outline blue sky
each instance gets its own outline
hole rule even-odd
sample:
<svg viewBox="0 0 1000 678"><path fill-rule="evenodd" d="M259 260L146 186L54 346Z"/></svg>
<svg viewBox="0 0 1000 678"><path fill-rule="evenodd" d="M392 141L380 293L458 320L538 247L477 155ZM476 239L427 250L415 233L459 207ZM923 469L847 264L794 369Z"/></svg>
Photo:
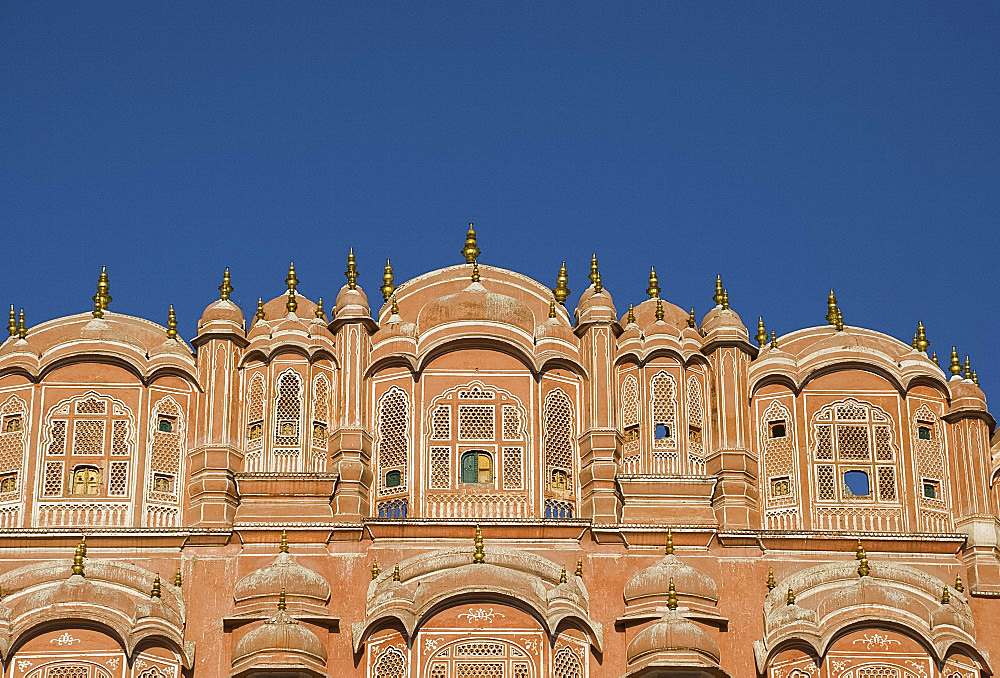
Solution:
<svg viewBox="0 0 1000 678"><path fill-rule="evenodd" d="M202 308L215 298L223 267L231 266L236 300L251 314L256 298L280 294L289 259L295 260L304 295L332 300L341 285L348 246L357 252L363 286L374 300L385 258L391 256L398 281L459 260L467 221L476 221L483 262L518 270L552 285L561 260L568 261L573 302L585 287L591 251L600 256L602 276L621 310L643 299L649 265L656 265L664 298L703 314L710 308L714 277L721 272L735 309L752 329L758 315L780 333L824 322L826 293L835 287L846 321L910 340L918 319L926 324L932 349L945 359L953 343L970 356L988 395L1000 377L995 315L1000 180L999 6L995 3L432 3L5 3L0 4L0 228L5 242L0 302L25 307L29 324L89 308L101 264L109 266L114 310L164 322L171 302L189 339Z"/></svg>

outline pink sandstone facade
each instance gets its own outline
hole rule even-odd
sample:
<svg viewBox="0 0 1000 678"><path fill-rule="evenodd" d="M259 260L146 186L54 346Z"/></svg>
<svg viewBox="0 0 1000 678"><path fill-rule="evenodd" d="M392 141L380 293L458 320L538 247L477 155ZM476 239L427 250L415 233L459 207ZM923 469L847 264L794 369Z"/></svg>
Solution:
<svg viewBox="0 0 1000 678"><path fill-rule="evenodd" d="M912 346L875 331L846 325L831 294L825 324L771 339L760 324L755 343L718 282L713 307L702 320L662 298L654 275L645 301L626 311L615 306L593 260L590 286L572 307L562 269L555 290L512 271L480 264L471 226L464 262L394 285L389 267L374 318L352 261L331 313L297 293L294 268L283 291L248 320L231 300L228 270L218 299L205 309L189 347L175 329L110 311L107 278L103 274L91 311L27 327L12 314L9 338L0 347L0 646L3 678L149 678L245 676L330 676L397 678L761 677L774 678L978 678L994 675L1000 658L1000 447L989 444L995 422L972 375L954 360L948 375L928 356L922 327Z"/></svg>

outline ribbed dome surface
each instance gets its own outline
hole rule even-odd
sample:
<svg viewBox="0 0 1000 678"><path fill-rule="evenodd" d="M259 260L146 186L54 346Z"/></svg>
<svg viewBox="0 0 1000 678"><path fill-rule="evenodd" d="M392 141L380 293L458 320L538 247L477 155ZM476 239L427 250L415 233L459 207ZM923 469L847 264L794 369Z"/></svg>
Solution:
<svg viewBox="0 0 1000 678"><path fill-rule="evenodd" d="M418 314L417 327L420 334L435 326L455 321L483 321L501 323L515 326L530 334L534 331L534 316L527 304L507 295L491 293L480 283L474 282L459 293L443 296L425 305Z"/></svg>
<svg viewBox="0 0 1000 678"><path fill-rule="evenodd" d="M327 661L327 651L317 636L312 632L287 615L284 611L279 611L277 615L268 620L264 624L248 633L237 643L232 655L232 663L234 667L244 662L252 662L256 657L267 656L268 663L275 659L274 655L279 654L291 655L295 658L324 667ZM281 663L292 663L287 661L290 657Z"/></svg>
<svg viewBox="0 0 1000 678"><path fill-rule="evenodd" d="M717 643L703 630L675 611L668 611L660 620L638 633L628 646L626 652L627 662L632 663L648 655L655 654L666 654L672 652L696 652L709 658L717 665L721 654Z"/></svg>
<svg viewBox="0 0 1000 678"><path fill-rule="evenodd" d="M240 307L228 300L219 299L206 307L199 320L198 325L199 330L211 323L231 323L237 325L241 330L244 326L245 319Z"/></svg>
<svg viewBox="0 0 1000 678"><path fill-rule="evenodd" d="M300 597L319 604L324 604L330 599L330 588L326 580L319 574L295 562L288 553L279 553L278 557L270 564L248 574L237 582L234 592L236 604L252 602L259 599L270 599L275 597L283 588L289 601Z"/></svg>
<svg viewBox="0 0 1000 678"><path fill-rule="evenodd" d="M671 578L678 594L706 599L715 603L718 599L717 585L713 579L685 564L673 554L669 554L658 563L635 574L627 583L624 590L626 603L642 602L646 599L666 599Z"/></svg>

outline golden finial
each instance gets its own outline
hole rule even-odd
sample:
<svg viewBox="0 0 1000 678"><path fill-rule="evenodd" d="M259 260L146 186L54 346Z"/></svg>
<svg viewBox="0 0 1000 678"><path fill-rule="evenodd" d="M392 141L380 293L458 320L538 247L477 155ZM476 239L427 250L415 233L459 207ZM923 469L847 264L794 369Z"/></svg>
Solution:
<svg viewBox="0 0 1000 678"><path fill-rule="evenodd" d="M972 370L972 380L975 385L979 386L979 382L977 372L974 370Z"/></svg>
<svg viewBox="0 0 1000 678"><path fill-rule="evenodd" d="M393 270L389 259L387 259L384 269L383 280L383 284L380 289L383 295L384 300L388 301L395 288L393 284L394 277L393 276Z"/></svg>
<svg viewBox="0 0 1000 678"><path fill-rule="evenodd" d="M549 308L548 317L551 319L556 318L557 314L556 313L556 303L554 299L549 301Z"/></svg>
<svg viewBox="0 0 1000 678"><path fill-rule="evenodd" d="M285 281L287 288L290 292L295 292L297 287L298 281L295 270L294 263L290 262L287 276Z"/></svg>
<svg viewBox="0 0 1000 678"><path fill-rule="evenodd" d="M391 295L391 300L390 311L392 316L397 316L399 312L399 309L395 294Z"/></svg>
<svg viewBox="0 0 1000 678"><path fill-rule="evenodd" d="M728 294L728 290L724 288L722 295L722 308L727 311L730 307Z"/></svg>
<svg viewBox="0 0 1000 678"><path fill-rule="evenodd" d="M927 340L925 328L922 321L918 321L917 334L917 350L925 353L930 344L929 340Z"/></svg>
<svg viewBox="0 0 1000 678"><path fill-rule="evenodd" d="M86 535L82 533L80 542L79 547L81 551L82 556L87 557L87 552Z"/></svg>
<svg viewBox="0 0 1000 678"><path fill-rule="evenodd" d="M776 587L776 583L773 572L773 568L769 568L768 575L766 582L767 588L771 591Z"/></svg>
<svg viewBox="0 0 1000 678"><path fill-rule="evenodd" d="M945 585L942 590L941 603L942 605L946 605L950 603L950 595L948 587Z"/></svg>
<svg viewBox="0 0 1000 678"><path fill-rule="evenodd" d="M771 332L771 337L770 348L773 349L778 349L778 343L775 330Z"/></svg>
<svg viewBox="0 0 1000 678"><path fill-rule="evenodd" d="M177 326L178 325L173 305L169 305L167 327L166 335L168 339L176 340L178 335Z"/></svg>
<svg viewBox="0 0 1000 678"><path fill-rule="evenodd" d="M220 300L229 300L231 294L234 289L231 284L230 271L229 267L226 267L224 272L222 284L219 286L220 296Z"/></svg>
<svg viewBox="0 0 1000 678"><path fill-rule="evenodd" d="M668 527L667 531L666 540L666 550L665 548L666 555L674 555L674 547L672 534L672 530Z"/></svg>
<svg viewBox="0 0 1000 678"><path fill-rule="evenodd" d="M630 304L628 312L626 318L626 325L630 325L636 323L634 312L634 308L633 304Z"/></svg>
<svg viewBox="0 0 1000 678"><path fill-rule="evenodd" d="M26 325L25 312L23 308L19 309L18 322L18 335L19 339L25 339L27 334L27 329Z"/></svg>
<svg viewBox="0 0 1000 678"><path fill-rule="evenodd" d="M173 585L176 587L181 587L183 582L182 573L180 568L178 568L175 573L173 581Z"/></svg>
<svg viewBox="0 0 1000 678"><path fill-rule="evenodd" d="M961 373L962 369L957 352L956 347L953 345L951 353L950 365L949 370L951 374L957 376Z"/></svg>
<svg viewBox="0 0 1000 678"><path fill-rule="evenodd" d="M663 321L664 313L662 304L662 300L658 296L656 299L656 306L655 317L658 322Z"/></svg>
<svg viewBox="0 0 1000 678"><path fill-rule="evenodd" d="M838 306L836 313L836 319L835 323L836 329L839 332L844 330L844 325L842 313Z"/></svg>
<svg viewBox="0 0 1000 678"><path fill-rule="evenodd" d="M559 303L564 303L568 296L570 291L567 285L568 281L567 271L565 261L563 261L558 272L556 285L553 291L554 296Z"/></svg>
<svg viewBox="0 0 1000 678"><path fill-rule="evenodd" d="M99 279L97 287L97 296L101 304L102 310L108 310L112 298L109 293L110 288L108 276L106 270L106 266L102 266L102 270L99 275Z"/></svg>
<svg viewBox="0 0 1000 678"><path fill-rule="evenodd" d="M965 358L963 371L962 374L963 378L967 380L971 380L971 370L970 359L968 355Z"/></svg>
<svg viewBox="0 0 1000 678"><path fill-rule="evenodd" d="M646 292L649 298L659 298L660 289L658 283L658 279L655 271L655 267L651 267L648 282L648 286Z"/></svg>
<svg viewBox="0 0 1000 678"><path fill-rule="evenodd" d="M161 581L158 573L154 578L151 591L151 598L161 598Z"/></svg>
<svg viewBox="0 0 1000 678"><path fill-rule="evenodd" d="M380 569L378 564L377 559L374 559L371 566L371 576L372 580L376 580L380 573Z"/></svg>
<svg viewBox="0 0 1000 678"><path fill-rule="evenodd" d="M579 558L576 567L575 574L578 578L583 576L583 560Z"/></svg>
<svg viewBox="0 0 1000 678"><path fill-rule="evenodd" d="M257 308L255 315L255 319L259 321L265 319L264 303L263 302L262 297L258 297Z"/></svg>
<svg viewBox="0 0 1000 678"><path fill-rule="evenodd" d="M13 304L11 304L10 309L8 327L9 336L14 337L17 333L18 328L16 318L15 308ZM96 315L96 309L95 312L95 317L101 317Z"/></svg>
<svg viewBox="0 0 1000 678"><path fill-rule="evenodd" d="M717 306L721 306L723 299L723 287L721 277L721 273L717 278L715 282L715 293L713 296L713 300Z"/></svg>
<svg viewBox="0 0 1000 678"><path fill-rule="evenodd" d="M399 564L397 563L394 567L392 577L392 581L397 582L401 581Z"/></svg>
<svg viewBox="0 0 1000 678"><path fill-rule="evenodd" d="M668 609L672 611L676 610L678 606L678 602L675 585L672 577L670 578L668 587L667 604Z"/></svg>
<svg viewBox="0 0 1000 678"><path fill-rule="evenodd" d="M279 553L288 553L289 547L286 530L282 530L279 547Z"/></svg>
<svg viewBox="0 0 1000 678"><path fill-rule="evenodd" d="M869 576L870 572L870 567L868 561L867 555L863 554L860 559L857 571L860 577Z"/></svg>
<svg viewBox="0 0 1000 678"><path fill-rule="evenodd" d="M474 541L475 547L473 561L476 565L485 562L485 556L482 532L480 527L477 523L476 528Z"/></svg>
<svg viewBox="0 0 1000 678"><path fill-rule="evenodd" d="M756 338L758 345L762 348L767 341L768 336L762 316L759 316Z"/></svg>
<svg viewBox="0 0 1000 678"><path fill-rule="evenodd" d="M598 280L599 272L598 265L598 261L596 253L593 253L590 263L590 272L588 278L592 284L596 286Z"/></svg>
<svg viewBox="0 0 1000 678"><path fill-rule="evenodd" d="M787 591L786 600L786 605L790 606L795 604L795 596L792 588L789 586Z"/></svg>
<svg viewBox="0 0 1000 678"><path fill-rule="evenodd" d="M563 584L567 583L567 572L565 567L564 566L561 570L560 579L558 583Z"/></svg>
<svg viewBox="0 0 1000 678"><path fill-rule="evenodd" d="M289 289L287 296L286 305L286 309L288 313L293 314L297 310L298 304L296 298L296 293L294 289Z"/></svg>
<svg viewBox="0 0 1000 678"><path fill-rule="evenodd" d="M358 276L355 256L353 252L353 248L350 248L348 256L347 269L345 272L345 276L348 282L348 288L353 290L357 287L356 283Z"/></svg>
<svg viewBox="0 0 1000 678"><path fill-rule="evenodd" d="M315 317L320 320L324 319L323 297L319 297L317 301L317 306L315 312Z"/></svg>
<svg viewBox="0 0 1000 678"><path fill-rule="evenodd" d="M470 222L465 242L465 245L461 251L462 255L465 257L466 263L475 263L481 252L477 244L477 238L476 233L473 227L473 222Z"/></svg>
<svg viewBox="0 0 1000 678"><path fill-rule="evenodd" d="M936 352L932 352L931 360L937 365L939 365L939 362L938 357Z"/></svg>
<svg viewBox="0 0 1000 678"><path fill-rule="evenodd" d="M692 307L690 310L687 321L688 328L696 328L696 324L695 309Z"/></svg>
<svg viewBox="0 0 1000 678"><path fill-rule="evenodd" d="M277 609L283 613L287 608L286 596L286 592L285 587L282 587L280 591L277 605Z"/></svg>
<svg viewBox="0 0 1000 678"><path fill-rule="evenodd" d="M960 574L956 574L956 578L954 587L959 593L964 592L965 588L961 578Z"/></svg>
<svg viewBox="0 0 1000 678"><path fill-rule="evenodd" d="M600 272L598 272L596 278L596 282L594 283L594 287L595 293L601 293L603 290L603 286Z"/></svg>
<svg viewBox="0 0 1000 678"><path fill-rule="evenodd" d="M73 575L85 576L84 567L84 553L81 545L78 545L75 550L71 571Z"/></svg>
<svg viewBox="0 0 1000 678"><path fill-rule="evenodd" d="M477 262L473 262L471 278L472 282L480 282L480 275Z"/></svg>
<svg viewBox="0 0 1000 678"><path fill-rule="evenodd" d="M859 538L857 542L856 554L856 560L860 560L864 556L867 554L863 546L861 539Z"/></svg>
<svg viewBox="0 0 1000 678"><path fill-rule="evenodd" d="M99 319L103 318L104 314L103 310L101 306L101 302L99 298L95 295L94 300L94 307L92 313L93 317Z"/></svg>
<svg viewBox="0 0 1000 678"><path fill-rule="evenodd" d="M916 332L913 335L913 340L912 338L911 347L915 350L919 350L917 349L918 343L918 336Z"/></svg>
<svg viewBox="0 0 1000 678"><path fill-rule="evenodd" d="M831 289L827 301L828 311L825 317L828 324L835 326L836 322L838 305L834 290Z"/></svg>

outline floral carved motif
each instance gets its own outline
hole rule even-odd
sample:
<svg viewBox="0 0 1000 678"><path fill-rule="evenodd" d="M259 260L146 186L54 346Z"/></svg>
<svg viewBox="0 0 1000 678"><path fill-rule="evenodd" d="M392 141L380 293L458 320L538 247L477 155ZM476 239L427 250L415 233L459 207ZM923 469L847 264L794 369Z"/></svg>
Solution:
<svg viewBox="0 0 1000 678"><path fill-rule="evenodd" d="M888 650L892 644L901 645L900 641L891 638L887 635L875 632L870 637L867 633L861 638L854 640L852 644L863 643L868 650L878 646L881 649Z"/></svg>
<svg viewBox="0 0 1000 678"><path fill-rule="evenodd" d="M494 611L492 607L488 611L482 608L477 609L469 608L468 613L463 613L458 615L458 618L467 617L470 624L479 621L486 621L492 624L495 618L505 618L504 614Z"/></svg>

